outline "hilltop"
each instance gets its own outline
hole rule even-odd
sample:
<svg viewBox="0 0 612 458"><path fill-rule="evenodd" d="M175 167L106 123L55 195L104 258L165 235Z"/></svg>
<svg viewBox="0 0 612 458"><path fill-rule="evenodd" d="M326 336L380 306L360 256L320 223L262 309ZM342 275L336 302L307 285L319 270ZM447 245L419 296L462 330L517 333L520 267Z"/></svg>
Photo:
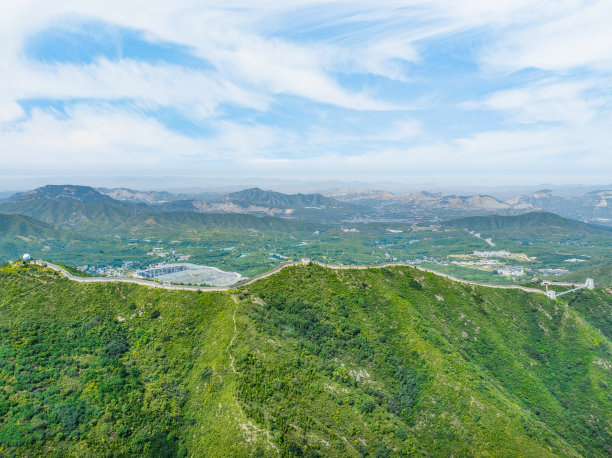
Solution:
<svg viewBox="0 0 612 458"><path fill-rule="evenodd" d="M610 396L612 356L612 295L606 290L582 291L562 302L523 292L467 286L407 267L334 271L312 265L288 268L271 277L229 293L174 292L125 284L77 284L48 271L5 268L0 271L0 372L0 453L22 455L36 454L225 456L230 455L389 456L413 453L439 456L492 454L552 456L605 456L612 452L609 426L612 416Z"/></svg>
<svg viewBox="0 0 612 458"><path fill-rule="evenodd" d="M18 201L24 202L42 199L57 200L72 200L88 204L95 203L113 203L114 199L104 195L89 186L65 185L49 185L29 191L15 194L8 200L15 202Z"/></svg>

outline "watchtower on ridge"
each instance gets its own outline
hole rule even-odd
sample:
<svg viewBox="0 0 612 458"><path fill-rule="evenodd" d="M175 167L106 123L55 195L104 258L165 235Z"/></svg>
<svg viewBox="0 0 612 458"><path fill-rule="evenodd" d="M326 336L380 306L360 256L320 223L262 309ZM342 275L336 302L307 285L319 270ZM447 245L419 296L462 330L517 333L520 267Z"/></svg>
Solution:
<svg viewBox="0 0 612 458"><path fill-rule="evenodd" d="M559 297L582 289L586 289L593 290L595 286L593 278L587 278L584 285L562 292L558 293L556 291L548 289L548 284L546 284L546 295L551 299L555 300Z"/></svg>

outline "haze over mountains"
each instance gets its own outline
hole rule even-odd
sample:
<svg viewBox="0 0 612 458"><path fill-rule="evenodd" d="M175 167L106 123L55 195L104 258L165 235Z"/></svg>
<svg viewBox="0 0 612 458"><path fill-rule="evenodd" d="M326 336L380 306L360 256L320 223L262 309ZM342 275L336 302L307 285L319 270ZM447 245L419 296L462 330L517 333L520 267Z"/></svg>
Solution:
<svg viewBox="0 0 612 458"><path fill-rule="evenodd" d="M205 212L226 212L267 214L278 216L306 216L312 207L319 209L349 210L351 207L342 204L353 204L355 210L370 211L381 217L402 217L402 213L410 217L459 217L468 214L516 214L531 211L546 211L573 218L605 224L612 224L612 190L600 190L572 196L559 195L547 189L502 200L490 195L477 194L469 195L458 195L424 191L410 194L398 194L385 191L375 191L371 190L359 191L348 190L331 192L323 194L299 194L291 195L254 188L242 191L215 195L211 193L204 197L189 199L167 193L135 191L128 193L120 189L99 191L116 199L145 203L165 203L166 209L175 209Z"/></svg>
<svg viewBox="0 0 612 458"><path fill-rule="evenodd" d="M54 206L53 212L59 211L58 205L49 202L77 202L88 205L97 204L125 208L133 212L148 213L174 211L182 211L202 213L232 213L274 216L315 221L374 220L396 219L400 220L447 219L473 215L486 215L491 214L508 215L524 213L531 211L544 211L579 220L608 225L612 225L612 190L601 190L575 196L560 196L549 190L544 190L503 200L498 199L490 195L455 195L423 191L410 194L396 194L385 191L349 191L333 192L329 195L317 194L287 194L255 188L224 194L173 194L166 191L141 191L124 188L93 188L86 186L60 186L52 185L14 194L0 204L0 211L21 213L40 216L43 221L52 222L44 207Z"/></svg>
<svg viewBox="0 0 612 458"><path fill-rule="evenodd" d="M257 229L271 229L304 226L302 222L293 222L275 218L259 218L246 212L214 212L215 214L207 215L193 209L184 209L181 201L171 202L178 205L152 204L139 203L127 200L116 200L87 186L48 186L34 190L16 194L7 201L0 204L0 213L23 214L59 228L90 233L102 233L112 230L115 234L133 231L142 226L175 232L183 230L186 223L202 225L212 228L251 227Z"/></svg>
<svg viewBox="0 0 612 458"><path fill-rule="evenodd" d="M395 194L384 191L368 191L356 193L350 192L336 193L333 197L344 202L351 202L358 203L363 205L367 203L381 215L391 216L396 215L427 216L443 218L482 214L516 214L531 211L545 211L580 220L596 222L603 224L612 224L612 190L593 191L586 194L568 197L557 195L550 190L542 190L529 194L516 196L504 201L498 199L490 195L452 195L440 193L433 193L425 191L411 194Z"/></svg>

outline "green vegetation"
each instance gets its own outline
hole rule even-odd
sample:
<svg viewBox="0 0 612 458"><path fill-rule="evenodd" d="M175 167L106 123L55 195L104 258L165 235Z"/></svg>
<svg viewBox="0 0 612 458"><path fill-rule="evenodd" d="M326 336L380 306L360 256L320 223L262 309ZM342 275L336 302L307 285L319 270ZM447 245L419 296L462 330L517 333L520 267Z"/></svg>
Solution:
<svg viewBox="0 0 612 458"><path fill-rule="evenodd" d="M478 231L489 230L505 229L525 231L538 230L544 228L550 233L560 233L564 234L573 233L579 233L604 234L612 232L612 228L604 226L599 226L565 218L555 214L547 212L532 212L514 216L493 215L487 216L472 216L453 220L444 224L449 227L469 229Z"/></svg>
<svg viewBox="0 0 612 458"><path fill-rule="evenodd" d="M318 195L287 195L254 189L234 193L222 198L215 204L233 203L256 209L276 208L290 211L283 218L229 213L199 213L191 200L155 205L118 201L86 187L46 186L0 205L0 262L15 260L26 251L38 258L51 258L64 264L89 268L90 273L119 274L161 262L175 262L189 258L191 262L237 272L247 277L261 273L285 261L298 260L304 257L331 264L376 264L389 261L414 262L470 280L492 283L510 283L515 279L497 275L499 266L519 265L525 268L526 276L518 281L554 274L570 281L583 281L588 275L599 284L612 285L612 230L564 218L550 213L538 212L515 216L483 216L464 218L440 224L396 222L369 222L373 209L341 202ZM479 264L473 251L508 250L514 257L496 260L497 266ZM361 222L347 222L359 216ZM467 232L481 233L482 239Z"/></svg>
<svg viewBox="0 0 612 458"><path fill-rule="evenodd" d="M78 277L89 277L91 276L71 266L66 265L62 264L55 264L63 268L67 271L72 275Z"/></svg>
<svg viewBox="0 0 612 458"><path fill-rule="evenodd" d="M479 455L542 456L565 455L606 456L612 453L612 398L609 391L612 384L612 293L606 289L579 292L554 302L539 294L467 286L409 268L334 271L313 265L288 268L266 279L226 294L158 290L127 284L78 284L42 268L0 267L0 455L143 456L332 456Z"/></svg>

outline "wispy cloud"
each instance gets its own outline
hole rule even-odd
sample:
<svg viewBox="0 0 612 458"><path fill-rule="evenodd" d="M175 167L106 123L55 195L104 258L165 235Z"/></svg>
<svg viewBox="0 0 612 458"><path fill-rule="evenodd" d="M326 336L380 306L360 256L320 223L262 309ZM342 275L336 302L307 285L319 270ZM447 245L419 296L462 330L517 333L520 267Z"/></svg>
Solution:
<svg viewBox="0 0 612 458"><path fill-rule="evenodd" d="M260 174L280 173L390 175L464 171L517 173L533 164L561 175L569 164L612 171L608 153L612 71L612 36L607 31L612 20L612 6L604 0L457 2L452 0L356 1L278 0L214 2L183 0L174 1L41 2L33 1L8 1L0 18L0 159L5 170L34 169L77 172L91 166L112 173L119 166L128 171L211 173L253 170ZM62 57L45 40L58 34L62 37ZM110 51L101 49L106 37L117 46ZM70 40L82 40L71 51ZM178 113L170 123L168 113Z"/></svg>
<svg viewBox="0 0 612 458"><path fill-rule="evenodd" d="M605 104L604 95L601 90L596 87L596 82L583 80L578 82L560 82L542 81L519 88L495 92L482 102L468 102L464 104L465 108L498 110L521 123L533 123L562 121L581 124L587 123L597 115L601 107Z"/></svg>

